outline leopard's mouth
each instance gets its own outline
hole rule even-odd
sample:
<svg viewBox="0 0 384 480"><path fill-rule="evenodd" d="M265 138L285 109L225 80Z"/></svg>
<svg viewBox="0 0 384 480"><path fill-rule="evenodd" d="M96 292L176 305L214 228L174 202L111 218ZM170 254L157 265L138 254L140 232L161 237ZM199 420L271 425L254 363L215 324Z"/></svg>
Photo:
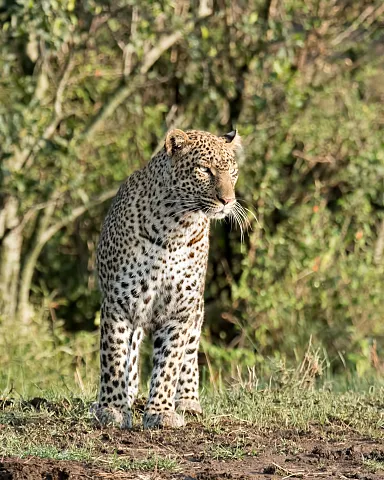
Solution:
<svg viewBox="0 0 384 480"><path fill-rule="evenodd" d="M233 211L236 202L232 202L224 205L223 204L212 199L206 199L200 199L197 204L197 208L202 212L210 219L222 219L229 215Z"/></svg>
<svg viewBox="0 0 384 480"><path fill-rule="evenodd" d="M234 205L219 205L221 206L210 207L208 211L205 212L208 217L214 219L222 219L224 218L231 213L233 206Z"/></svg>

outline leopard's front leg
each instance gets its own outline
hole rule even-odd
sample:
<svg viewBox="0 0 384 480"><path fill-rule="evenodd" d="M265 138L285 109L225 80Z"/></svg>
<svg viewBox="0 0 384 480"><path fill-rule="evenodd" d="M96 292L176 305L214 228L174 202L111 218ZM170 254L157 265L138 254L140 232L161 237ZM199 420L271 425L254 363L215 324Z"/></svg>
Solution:
<svg viewBox="0 0 384 480"><path fill-rule="evenodd" d="M100 353L100 389L98 402L92 405L91 411L95 418L103 425L113 424L125 428L132 428L131 398L128 391L129 383L129 372L133 366L128 364L132 343L133 330L132 325L127 316L106 301L102 303L101 314Z"/></svg>
<svg viewBox="0 0 384 480"><path fill-rule="evenodd" d="M200 298L196 315L193 327L189 333L182 367L179 376L175 400L175 407L181 412L186 412L196 414L201 414L202 410L199 399L199 380L198 353L202 326L204 314L204 299Z"/></svg>
<svg viewBox="0 0 384 480"><path fill-rule="evenodd" d="M188 333L193 326L193 320L190 316L174 318L169 320L154 332L153 370L152 375L148 402L145 411L143 420L144 428L181 427L185 424L183 417L175 412L175 397L178 380L184 357L186 346L188 339Z"/></svg>

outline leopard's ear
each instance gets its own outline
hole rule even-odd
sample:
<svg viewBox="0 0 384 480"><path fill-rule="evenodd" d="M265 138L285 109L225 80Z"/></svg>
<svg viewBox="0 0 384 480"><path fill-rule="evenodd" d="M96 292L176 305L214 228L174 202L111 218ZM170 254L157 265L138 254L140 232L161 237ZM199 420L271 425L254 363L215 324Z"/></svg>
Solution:
<svg viewBox="0 0 384 480"><path fill-rule="evenodd" d="M165 148L167 153L170 158L176 153L181 152L190 142L190 140L186 133L179 129L173 129L167 133L165 144Z"/></svg>
<svg viewBox="0 0 384 480"><path fill-rule="evenodd" d="M236 129L222 136L229 145L235 151L241 151L242 149L242 143L240 135L238 134L238 130Z"/></svg>

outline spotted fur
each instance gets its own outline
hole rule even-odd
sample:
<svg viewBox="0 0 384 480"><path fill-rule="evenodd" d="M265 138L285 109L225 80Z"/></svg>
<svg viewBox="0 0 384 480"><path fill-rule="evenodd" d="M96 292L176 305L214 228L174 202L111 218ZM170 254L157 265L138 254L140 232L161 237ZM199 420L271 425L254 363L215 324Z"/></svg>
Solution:
<svg viewBox="0 0 384 480"><path fill-rule="evenodd" d="M137 394L139 378L138 366L140 344L146 331L151 331L153 336L153 369L148 400L143 419L145 429L166 426L178 427L183 425L183 417L174 410L201 412L198 390L198 371L197 356L204 310L203 298L209 243L209 219L222 218L234 211L236 205L234 188L237 178L236 150L240 147L240 139L236 132L220 137L201 131L172 130L167 135L164 147L143 169L132 174L120 188L104 223L97 254L99 276L103 297L101 312L100 362L101 368L99 400L93 407L94 416L103 424L113 423L125 428L132 428L131 407Z"/></svg>

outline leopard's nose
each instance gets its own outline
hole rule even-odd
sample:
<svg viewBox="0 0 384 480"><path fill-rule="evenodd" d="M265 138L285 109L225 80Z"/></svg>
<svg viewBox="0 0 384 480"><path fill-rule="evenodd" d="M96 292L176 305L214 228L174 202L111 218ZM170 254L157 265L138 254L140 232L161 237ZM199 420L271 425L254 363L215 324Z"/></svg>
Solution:
<svg viewBox="0 0 384 480"><path fill-rule="evenodd" d="M234 202L235 201L235 197L219 197L219 196L217 197L220 202L224 205L226 205Z"/></svg>

